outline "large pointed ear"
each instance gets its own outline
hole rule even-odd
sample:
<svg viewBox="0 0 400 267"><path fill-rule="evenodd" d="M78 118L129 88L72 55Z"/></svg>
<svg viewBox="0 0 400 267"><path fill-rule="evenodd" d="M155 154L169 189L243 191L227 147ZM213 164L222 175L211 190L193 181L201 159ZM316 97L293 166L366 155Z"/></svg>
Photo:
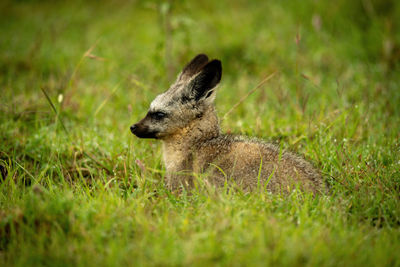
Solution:
<svg viewBox="0 0 400 267"><path fill-rule="evenodd" d="M188 84L189 94L197 101L203 98L207 98L211 96L214 89L220 81L222 76L222 68L221 61L217 60L212 60L203 67L199 74L192 79Z"/></svg>
<svg viewBox="0 0 400 267"><path fill-rule="evenodd" d="M189 79L196 74L202 69L202 67L206 65L209 59L208 59L207 55L204 54L200 54L195 57L184 67L182 71L178 77L177 81L183 80L187 80Z"/></svg>

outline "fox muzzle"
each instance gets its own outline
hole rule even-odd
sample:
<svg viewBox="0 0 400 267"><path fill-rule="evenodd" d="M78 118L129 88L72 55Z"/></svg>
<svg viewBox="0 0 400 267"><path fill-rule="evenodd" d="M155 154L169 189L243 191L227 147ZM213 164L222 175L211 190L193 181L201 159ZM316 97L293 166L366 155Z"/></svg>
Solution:
<svg viewBox="0 0 400 267"><path fill-rule="evenodd" d="M156 136L156 132L150 131L148 128L148 127L141 125L138 123L139 124L135 124L130 127L130 131L135 135L140 138L157 138Z"/></svg>

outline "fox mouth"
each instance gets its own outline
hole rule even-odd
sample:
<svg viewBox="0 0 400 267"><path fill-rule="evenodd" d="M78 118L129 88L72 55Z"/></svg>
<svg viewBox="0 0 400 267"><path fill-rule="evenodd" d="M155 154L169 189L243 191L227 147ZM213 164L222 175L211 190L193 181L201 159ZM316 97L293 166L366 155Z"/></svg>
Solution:
<svg viewBox="0 0 400 267"><path fill-rule="evenodd" d="M130 127L130 130L132 133L133 134L139 138L152 138L157 139L157 132L148 131L148 129L140 127L135 124Z"/></svg>

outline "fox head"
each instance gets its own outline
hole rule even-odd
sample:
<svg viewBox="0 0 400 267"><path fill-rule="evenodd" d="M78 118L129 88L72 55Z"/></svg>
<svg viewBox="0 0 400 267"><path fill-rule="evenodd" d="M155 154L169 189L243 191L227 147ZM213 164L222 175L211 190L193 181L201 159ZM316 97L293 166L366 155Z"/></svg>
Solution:
<svg viewBox="0 0 400 267"><path fill-rule="evenodd" d="M203 54L199 54L190 61L184 68L176 80L167 91L159 95L153 100L145 117L137 123L130 127L131 132L140 138L150 138L163 139L174 134L188 125L191 121L202 116L206 110L212 106L215 98L215 88L221 80L222 72L221 62L218 60L209 60L207 56Z"/></svg>

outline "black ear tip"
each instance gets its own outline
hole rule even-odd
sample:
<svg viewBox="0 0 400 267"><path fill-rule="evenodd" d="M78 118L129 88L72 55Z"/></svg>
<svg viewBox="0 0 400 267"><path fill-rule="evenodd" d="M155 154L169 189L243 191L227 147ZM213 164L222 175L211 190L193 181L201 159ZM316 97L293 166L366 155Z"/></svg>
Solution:
<svg viewBox="0 0 400 267"><path fill-rule="evenodd" d="M205 66L205 69L209 72L215 73L218 77L218 83L221 78L222 74L222 64L220 60L215 59L211 61Z"/></svg>
<svg viewBox="0 0 400 267"><path fill-rule="evenodd" d="M208 56L205 54L201 53L199 54L192 59L190 63L196 64L197 65L206 64L209 60Z"/></svg>
<svg viewBox="0 0 400 267"><path fill-rule="evenodd" d="M209 66L217 69L221 69L222 71L222 64L220 60L216 59L215 59L211 61L206 65L210 65Z"/></svg>
<svg viewBox="0 0 400 267"><path fill-rule="evenodd" d="M198 54L195 58L197 58L201 59L209 61L208 60L208 56L206 54L202 53Z"/></svg>

